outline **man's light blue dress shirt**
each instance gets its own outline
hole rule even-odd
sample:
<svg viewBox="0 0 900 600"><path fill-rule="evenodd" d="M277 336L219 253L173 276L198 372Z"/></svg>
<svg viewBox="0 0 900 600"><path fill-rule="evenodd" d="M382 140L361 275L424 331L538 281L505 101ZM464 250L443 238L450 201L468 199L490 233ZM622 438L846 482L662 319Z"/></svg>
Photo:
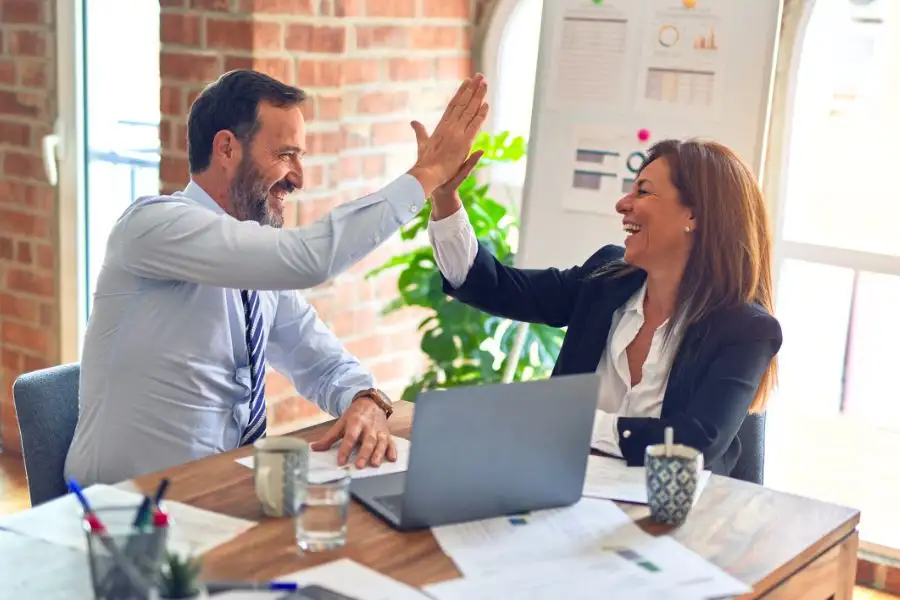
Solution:
<svg viewBox="0 0 900 600"><path fill-rule="evenodd" d="M235 448L248 421L251 383L240 289L258 289L266 330L266 354L269 365L290 379L300 393L336 417L345 410L355 392L375 385L372 375L341 344L297 291L326 282L368 254L417 214L425 202L424 190L415 178L405 174L380 191L340 206L309 227L277 229L229 217L194 181L176 195L138 199L124 213L111 230L83 346L78 425L66 461L66 474L84 484L113 483Z"/></svg>

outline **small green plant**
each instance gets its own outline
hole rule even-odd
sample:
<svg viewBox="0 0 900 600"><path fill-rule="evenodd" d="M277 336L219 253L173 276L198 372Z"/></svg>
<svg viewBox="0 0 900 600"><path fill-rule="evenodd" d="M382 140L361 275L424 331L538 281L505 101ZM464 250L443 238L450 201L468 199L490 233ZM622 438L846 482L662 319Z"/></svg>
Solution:
<svg viewBox="0 0 900 600"><path fill-rule="evenodd" d="M194 598L200 595L203 588L197 579L202 569L202 562L199 558L191 556L183 556L167 551L161 573L160 588L160 596L165 599L172 600L181 600Z"/></svg>
<svg viewBox="0 0 900 600"><path fill-rule="evenodd" d="M429 243L394 258L366 274L370 278L388 270L399 269L398 290L400 296L384 308L385 315L410 307L427 308L428 314L418 327L422 334L421 348L429 360L427 370L404 390L402 398L411 401L423 390L501 381L515 345L516 327L512 321L491 316L445 295L442 288L442 279ZM477 171L492 164L515 162L525 158L526 145L522 137L511 138L508 131L494 135L481 133L472 151L482 150L484 154L475 171L460 185L459 194L479 241L504 265L514 265L514 245L519 226L518 218L509 207L498 202L490 195L490 185L478 182ZM514 381L548 377L551 372L563 340L563 330L541 325L531 325L528 330L513 377ZM410 241L425 235L431 215L430 204L400 231L401 239Z"/></svg>

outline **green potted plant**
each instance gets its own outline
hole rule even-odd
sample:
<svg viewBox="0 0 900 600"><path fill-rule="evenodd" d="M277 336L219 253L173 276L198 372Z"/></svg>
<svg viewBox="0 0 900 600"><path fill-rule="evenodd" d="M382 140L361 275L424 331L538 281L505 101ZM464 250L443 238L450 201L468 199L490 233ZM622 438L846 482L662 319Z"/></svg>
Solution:
<svg viewBox="0 0 900 600"><path fill-rule="evenodd" d="M408 241L422 241L421 245L395 257L366 274L368 279L388 270L399 270L398 297L386 306L382 313L388 314L410 307L424 308L428 313L418 326L422 334L421 348L428 360L427 370L404 390L402 398L411 401L423 390L501 381L515 348L516 325L509 320L490 316L444 295L442 281L426 232L431 213L429 204L409 223L400 230L401 239ZM481 133L472 151L482 150L484 154L475 170L460 186L459 193L478 239L504 264L513 265L519 222L514 207L499 202L492 197L490 184L479 181L484 168L496 163L517 162L525 157L526 145L522 137L511 137L508 131L493 135ZM534 324L528 328L512 380L517 381L549 377L565 335L561 329Z"/></svg>
<svg viewBox="0 0 900 600"><path fill-rule="evenodd" d="M202 569L202 560L190 555L181 555L167 550L163 563L160 575L159 598L167 600L204 600L209 597L206 588L199 580L199 575Z"/></svg>

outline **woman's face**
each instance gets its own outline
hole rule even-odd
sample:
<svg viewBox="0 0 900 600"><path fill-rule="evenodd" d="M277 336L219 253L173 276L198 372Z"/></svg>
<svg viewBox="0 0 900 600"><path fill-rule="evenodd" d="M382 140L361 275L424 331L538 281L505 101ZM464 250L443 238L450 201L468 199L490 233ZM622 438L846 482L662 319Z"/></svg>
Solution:
<svg viewBox="0 0 900 600"><path fill-rule="evenodd" d="M659 158L644 167L633 184L631 192L617 202L616 209L623 217L623 227L626 232L624 261L646 271L670 268L683 268L689 255L695 223L690 209L681 204L678 190L671 181L669 165L664 158Z"/></svg>

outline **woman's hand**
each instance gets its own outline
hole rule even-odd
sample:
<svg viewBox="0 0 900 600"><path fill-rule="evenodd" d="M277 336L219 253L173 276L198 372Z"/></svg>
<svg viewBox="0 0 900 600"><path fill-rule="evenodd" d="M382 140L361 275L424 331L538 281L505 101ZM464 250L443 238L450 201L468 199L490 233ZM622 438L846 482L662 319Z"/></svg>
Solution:
<svg viewBox="0 0 900 600"><path fill-rule="evenodd" d="M434 189L431 195L432 205L432 220L439 220L455 214L462 204L458 194L458 188L473 170L483 155L483 151L479 150L468 157L454 176L448 181Z"/></svg>

